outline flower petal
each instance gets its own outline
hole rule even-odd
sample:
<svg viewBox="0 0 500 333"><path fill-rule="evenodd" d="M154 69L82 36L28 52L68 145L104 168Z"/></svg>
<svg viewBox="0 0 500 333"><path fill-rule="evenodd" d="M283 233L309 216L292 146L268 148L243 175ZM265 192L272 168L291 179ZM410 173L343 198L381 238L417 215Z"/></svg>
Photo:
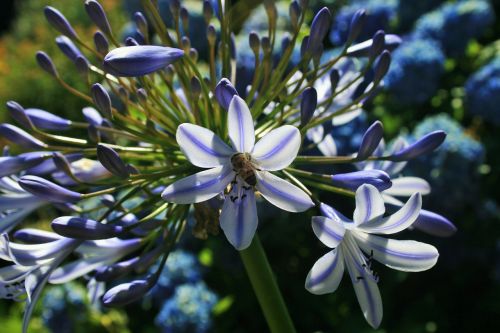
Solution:
<svg viewBox="0 0 500 333"><path fill-rule="evenodd" d="M331 248L336 248L343 238L345 233L345 229L341 221L321 216L314 216L312 219L312 227L315 234L322 243Z"/></svg>
<svg viewBox="0 0 500 333"><path fill-rule="evenodd" d="M235 152L227 145L213 132L203 127L187 123L184 123L179 126L177 130L176 137L178 143L182 151L188 160L194 165L204 168L209 168L219 166L227 162L230 156Z"/></svg>
<svg viewBox="0 0 500 333"><path fill-rule="evenodd" d="M341 247L339 247L327 253L317 260L309 272L306 279L305 288L311 293L319 295L334 292L338 287L341 281L344 271L344 260Z"/></svg>
<svg viewBox="0 0 500 333"><path fill-rule="evenodd" d="M373 258L378 261L391 268L403 271L416 272L426 270L432 267L436 264L439 254L436 248L428 244L410 240L401 240L387 239L379 236L366 234L367 233L357 232L353 234L358 244L365 253L369 254L373 254Z"/></svg>
<svg viewBox="0 0 500 333"><path fill-rule="evenodd" d="M228 113L228 134L233 147L237 152L251 152L254 146L255 138L254 126L252 116L245 101L239 96L235 95L230 102Z"/></svg>
<svg viewBox="0 0 500 333"><path fill-rule="evenodd" d="M230 243L238 250L242 250L248 247L251 243L257 228L258 222L257 211L255 197L253 190L247 190L249 191L244 191L242 195L246 195L233 200L230 196L226 196L220 217L220 225Z"/></svg>
<svg viewBox="0 0 500 333"><path fill-rule="evenodd" d="M296 186L268 172L263 172L256 172L257 179L257 183L256 187L261 193L264 198L274 205L284 210L292 212L299 212L304 211L315 205L306 193Z"/></svg>
<svg viewBox="0 0 500 333"><path fill-rule="evenodd" d="M177 181L166 188L162 194L162 198L166 201L183 204L195 203L205 201L213 197L222 192L235 176L235 174L229 166L220 166L214 168L202 171Z"/></svg>
<svg viewBox="0 0 500 333"><path fill-rule="evenodd" d="M390 216L374 222L368 222L359 226L359 229L363 230L369 233L388 234L396 233L406 229L415 222L420 213L422 203L421 194L417 192L410 197L403 207L402 207L396 212Z"/></svg>
<svg viewBox="0 0 500 333"><path fill-rule="evenodd" d="M321 142L317 144L317 147L322 154L326 156L336 156L338 155L337 151L337 147L332 135L328 133Z"/></svg>
<svg viewBox="0 0 500 333"><path fill-rule="evenodd" d="M367 222L373 222L377 221L382 217L385 212L384 202L378 190L372 185L368 184L364 184L357 189L355 199L356 203L356 207L353 218L356 225L360 225Z"/></svg>
<svg viewBox="0 0 500 333"><path fill-rule="evenodd" d="M252 157L258 162L260 169L271 171L281 170L291 164L297 155L301 142L301 138L299 130L295 127L290 125L284 125L268 133L260 140L256 144L252 152Z"/></svg>
<svg viewBox="0 0 500 333"><path fill-rule="evenodd" d="M409 196L416 192L420 192L423 195L429 194L431 190L429 183L425 180L421 178L415 177L401 177L392 179L392 185L390 189L385 190L385 194L396 196Z"/></svg>

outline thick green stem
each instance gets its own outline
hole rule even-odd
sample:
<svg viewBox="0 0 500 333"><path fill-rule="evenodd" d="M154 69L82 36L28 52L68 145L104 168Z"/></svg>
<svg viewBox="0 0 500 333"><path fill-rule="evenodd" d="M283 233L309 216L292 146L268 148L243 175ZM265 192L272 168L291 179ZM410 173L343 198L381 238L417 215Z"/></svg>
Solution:
<svg viewBox="0 0 500 333"><path fill-rule="evenodd" d="M256 234L251 244L247 249L240 252L241 257L250 280L270 329L272 333L295 333L296 331L285 304L260 241Z"/></svg>

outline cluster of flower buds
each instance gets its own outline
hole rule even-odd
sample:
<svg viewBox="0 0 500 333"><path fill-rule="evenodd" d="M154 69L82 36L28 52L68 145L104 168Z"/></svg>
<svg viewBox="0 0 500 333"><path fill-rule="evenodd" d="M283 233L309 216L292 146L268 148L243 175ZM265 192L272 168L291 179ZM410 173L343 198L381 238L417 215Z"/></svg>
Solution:
<svg viewBox="0 0 500 333"><path fill-rule="evenodd" d="M13 100L6 105L17 125L0 124L0 135L23 153L11 157L6 149L0 160L0 229L2 233L0 257L12 263L0 269L1 296L26 300L25 331L37 299L46 283L64 283L82 276L88 279L91 293L97 293L105 306L120 306L138 299L154 286L170 252L185 229L190 207L195 209L197 236L218 232L219 225L231 245L242 251L252 244L258 225L257 203L263 199L283 210L296 213L314 209L323 216L312 218L313 231L324 244L333 249L313 266L305 287L315 294L335 291L346 266L366 319L376 328L382 319L382 307L376 277L370 267L372 257L393 268L409 271L426 270L435 264L438 254L433 246L411 241L387 240L371 234L392 234L411 227L438 236L450 236L456 228L443 216L422 209L422 196L431 190L426 180L399 176L406 162L436 149L447 136L443 131L431 132L410 146L400 139L385 148L382 124L377 121L365 132L357 153L339 157L330 128L354 120L377 91L391 63L390 53L402 40L379 30L370 40L355 44L366 17L362 9L353 16L345 46L327 53L322 42L331 26L331 12L323 7L306 27L307 1L290 1L290 29L279 44L274 2L264 1L269 23L268 35L250 32L247 39L254 56L253 76L247 81L237 73L238 51L232 31L230 2L203 1L202 10L205 21L208 50L197 50L189 39L189 10L178 1L171 1L172 29L163 22L154 1L141 1L145 10L134 15L138 38L128 37L121 46L101 5L96 0L86 0L85 9L98 31L92 36L80 37L61 12L51 7L44 8L47 21L60 35L55 40L61 51L75 64L75 73L84 75L88 89L80 91L63 81L49 55L41 51L36 54L37 63L66 90L88 102L81 115L69 120L44 110L25 108ZM51 205L62 215L52 221L53 232L18 228L28 214ZM353 220L349 220L321 199L333 202L327 194L349 196L357 202ZM352 173L334 173L337 164L352 165ZM148 268L156 263L158 270L148 274ZM312 156L310 151L323 152L322 156ZM300 60L291 61L297 50ZM327 174L315 172L328 167ZM236 82L245 89L237 92Z"/></svg>

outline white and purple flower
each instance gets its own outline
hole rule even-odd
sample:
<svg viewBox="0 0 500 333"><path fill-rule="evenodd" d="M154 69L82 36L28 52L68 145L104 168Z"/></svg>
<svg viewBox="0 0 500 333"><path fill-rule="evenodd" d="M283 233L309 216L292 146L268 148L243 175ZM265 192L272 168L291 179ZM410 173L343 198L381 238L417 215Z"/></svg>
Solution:
<svg viewBox="0 0 500 333"><path fill-rule="evenodd" d="M329 206L321 203L321 210L324 215L313 217L312 222L313 231L320 241L332 250L320 258L313 266L306 279L305 286L307 290L314 294L322 294L334 292L338 288L346 266L354 287L356 295L364 315L369 324L375 328L379 326L382 319L382 303L380 294L377 284L378 278L371 268L371 263L373 259L391 268L409 272L416 272L426 270L434 266L437 261L438 253L437 248L424 243L408 240L397 240L380 237L376 234L393 234L401 231L412 225L419 215L421 207L421 194L417 192L410 197L404 206L392 215L384 217L385 212L384 201L380 193L374 186L366 184L358 188L356 192L356 207L352 221Z"/></svg>
<svg viewBox="0 0 500 333"><path fill-rule="evenodd" d="M189 161L196 166L208 169L175 182L167 187L162 194L164 200L180 204L187 204L205 201L230 188L227 192L220 217L220 225L229 241L237 250L242 250L249 246L255 233L258 222L255 194L256 189L268 201L281 209L292 212L302 212L315 205L309 196L298 187L274 175L269 171L278 171L290 165L297 155L301 142L300 132L296 127L285 125L271 131L256 143L252 116L245 102L238 96L233 96L228 111L228 132L231 146L227 145L212 131L196 125L186 123L179 125L176 136L178 144Z"/></svg>

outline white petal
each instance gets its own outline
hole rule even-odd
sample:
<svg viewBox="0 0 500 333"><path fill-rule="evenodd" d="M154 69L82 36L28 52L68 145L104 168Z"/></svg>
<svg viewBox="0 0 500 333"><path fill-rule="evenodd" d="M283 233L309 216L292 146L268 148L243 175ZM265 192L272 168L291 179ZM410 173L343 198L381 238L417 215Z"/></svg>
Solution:
<svg viewBox="0 0 500 333"><path fill-rule="evenodd" d="M309 272L306 279L305 288L311 293L319 295L334 292L338 287L341 281L344 271L344 260L341 249L340 247L327 253L317 260Z"/></svg>
<svg viewBox="0 0 500 333"><path fill-rule="evenodd" d="M346 124L350 122L362 114L363 110L360 108L358 108L343 114L336 116L332 119L332 125L335 126L340 126Z"/></svg>
<svg viewBox="0 0 500 333"><path fill-rule="evenodd" d="M231 101L228 111L228 132L231 143L235 150L239 152L251 152L254 146L255 140L254 126L252 117L249 109L244 100L236 94Z"/></svg>
<svg viewBox="0 0 500 333"><path fill-rule="evenodd" d="M384 193L394 196L410 196L417 191L423 195L429 194L431 190L429 183L425 180L421 178L415 177L401 177L392 179L392 187L384 191Z"/></svg>
<svg viewBox="0 0 500 333"><path fill-rule="evenodd" d="M252 152L252 157L257 161L260 168L264 170L273 171L280 170L291 164L296 157L300 147L301 141L300 131L296 127L289 125L284 125L268 133L261 139L256 144Z"/></svg>
<svg viewBox="0 0 500 333"><path fill-rule="evenodd" d="M320 143L323 139L324 135L324 129L322 125L321 125L310 128L306 133L306 137L315 144L316 144Z"/></svg>
<svg viewBox="0 0 500 333"><path fill-rule="evenodd" d="M256 231L258 223L257 211L255 197L253 190L252 189L247 191L243 191L244 198L231 199L230 195L226 196L220 217L220 225L230 243L238 250L242 250L246 248L250 245Z"/></svg>
<svg viewBox="0 0 500 333"><path fill-rule="evenodd" d="M162 193L162 197L165 201L183 204L195 203L205 201L215 196L223 191L226 187L234 178L235 174L229 166L221 166L200 172L177 181L166 188Z"/></svg>
<svg viewBox="0 0 500 333"><path fill-rule="evenodd" d="M203 127L187 123L184 123L179 126L177 130L176 137L178 143L182 151L188 160L193 164L199 167L208 168L219 166L227 162L234 151L227 145L213 132Z"/></svg>
<svg viewBox="0 0 500 333"><path fill-rule="evenodd" d="M355 199L356 203L356 207L353 218L356 225L360 225L367 222L374 222L378 220L382 217L385 212L384 202L378 190L372 185L368 184L364 184L357 189Z"/></svg>
<svg viewBox="0 0 500 333"><path fill-rule="evenodd" d="M343 238L345 233L345 229L343 225L340 220L336 220L321 216L314 216L312 219L312 227L315 234L322 243L331 248L336 248Z"/></svg>
<svg viewBox="0 0 500 333"><path fill-rule="evenodd" d="M348 248L343 246L345 253L344 255L347 268L350 275L357 298L364 316L367 321L373 328L377 328L381 323L383 312L382 302L380 292L377 284L377 280L373 276L366 268L366 263L358 247L356 246L349 246Z"/></svg>
<svg viewBox="0 0 500 333"><path fill-rule="evenodd" d="M80 259L72 262L63 266L59 267L52 272L49 278L49 282L55 284L59 284L66 283L82 276L96 269L104 266L110 264L119 259L119 256L107 256L103 257L93 257Z"/></svg>
<svg viewBox="0 0 500 333"><path fill-rule="evenodd" d="M314 204L308 195L298 187L266 171L262 172L256 172L257 179L257 183L256 187L261 193L264 198L274 205L284 210L292 212L301 212L306 210L315 205Z"/></svg>
<svg viewBox="0 0 500 333"><path fill-rule="evenodd" d="M317 146L321 153L326 156L337 156L337 147L332 135L328 134L324 138Z"/></svg>
<svg viewBox="0 0 500 333"><path fill-rule="evenodd" d="M10 284L21 280L25 278L35 267L33 266L24 266L18 265L14 264L16 265L11 265L3 267L0 268L0 283Z"/></svg>
<svg viewBox="0 0 500 333"><path fill-rule="evenodd" d="M406 229L416 220L419 215L421 209L422 201L420 193L416 193L410 197L403 207L402 207L396 212L390 216L374 222L368 222L359 226L358 228L369 233L388 234L396 233Z"/></svg>
<svg viewBox="0 0 500 333"><path fill-rule="evenodd" d="M401 240L387 239L382 237L359 232L353 233L358 244L365 253L369 254L373 253L374 259L391 268L403 271L416 272L426 270L432 267L436 264L439 254L436 248L428 244L410 240Z"/></svg>

